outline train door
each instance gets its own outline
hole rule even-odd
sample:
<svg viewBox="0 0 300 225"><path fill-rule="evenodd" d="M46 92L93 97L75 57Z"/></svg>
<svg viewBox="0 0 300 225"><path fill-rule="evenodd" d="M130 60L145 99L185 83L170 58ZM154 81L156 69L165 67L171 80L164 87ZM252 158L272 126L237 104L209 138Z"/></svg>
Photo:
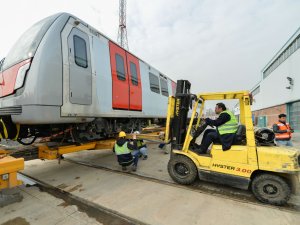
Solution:
<svg viewBox="0 0 300 225"><path fill-rule="evenodd" d="M73 28L68 37L69 59L69 92L70 102L73 104L89 105L92 104L92 77L91 60L90 49L89 38L87 34L79 30L80 29Z"/></svg>
<svg viewBox="0 0 300 225"><path fill-rule="evenodd" d="M126 54L125 50L115 44L111 42L109 42L110 54L111 63L112 83L112 107L115 109L129 109L129 80L127 66Z"/></svg>
<svg viewBox="0 0 300 225"><path fill-rule="evenodd" d="M132 55L128 53L126 53L127 62L129 78L129 109L132 110L136 110L141 111L142 109L142 90L140 73L139 62L137 58Z"/></svg>

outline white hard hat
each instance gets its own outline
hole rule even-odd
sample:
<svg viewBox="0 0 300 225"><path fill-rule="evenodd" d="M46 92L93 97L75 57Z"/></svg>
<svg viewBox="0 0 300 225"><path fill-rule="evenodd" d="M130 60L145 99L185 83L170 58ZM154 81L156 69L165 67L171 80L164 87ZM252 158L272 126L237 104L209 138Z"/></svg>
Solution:
<svg viewBox="0 0 300 225"><path fill-rule="evenodd" d="M134 134L140 134L140 132L139 131L135 131Z"/></svg>

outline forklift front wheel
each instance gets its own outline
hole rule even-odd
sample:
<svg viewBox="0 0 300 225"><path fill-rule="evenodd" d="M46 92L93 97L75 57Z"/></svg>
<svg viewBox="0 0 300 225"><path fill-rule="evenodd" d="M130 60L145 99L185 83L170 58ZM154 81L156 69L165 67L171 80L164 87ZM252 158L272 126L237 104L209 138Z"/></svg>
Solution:
<svg viewBox="0 0 300 225"><path fill-rule="evenodd" d="M286 204L290 197L291 193L291 189L289 184L282 178L278 176L271 174L260 174L255 177L252 182L251 187L252 191L256 198L262 202L267 203L274 205L282 205Z"/></svg>
<svg viewBox="0 0 300 225"><path fill-rule="evenodd" d="M180 184L190 184L194 182L197 176L197 169L193 161L186 156L182 155L175 155L170 158L170 159L168 163L168 170L169 174L174 181Z"/></svg>

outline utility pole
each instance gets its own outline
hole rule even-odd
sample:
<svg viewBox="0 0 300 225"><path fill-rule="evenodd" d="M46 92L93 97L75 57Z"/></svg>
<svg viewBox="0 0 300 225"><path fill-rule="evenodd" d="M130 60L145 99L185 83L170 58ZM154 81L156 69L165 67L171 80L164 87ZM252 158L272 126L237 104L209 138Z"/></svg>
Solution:
<svg viewBox="0 0 300 225"><path fill-rule="evenodd" d="M117 39L119 44L124 48L128 50L129 50L128 43L127 35L126 24L126 0L119 0L119 24L118 37Z"/></svg>

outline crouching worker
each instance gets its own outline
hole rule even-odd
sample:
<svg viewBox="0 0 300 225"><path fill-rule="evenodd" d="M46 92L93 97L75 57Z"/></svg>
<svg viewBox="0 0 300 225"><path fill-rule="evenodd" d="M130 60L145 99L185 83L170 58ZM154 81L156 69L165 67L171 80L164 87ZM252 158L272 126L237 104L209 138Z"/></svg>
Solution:
<svg viewBox="0 0 300 225"><path fill-rule="evenodd" d="M140 158L141 156L143 160L146 160L148 157L147 150L147 146L142 139L138 139L140 140L137 140L137 149L139 149L134 151L134 155L139 154ZM140 132L139 131L135 131L134 134L140 134Z"/></svg>
<svg viewBox="0 0 300 225"><path fill-rule="evenodd" d="M119 134L118 139L115 144L113 148L113 150L117 156L118 161L121 166L123 171L127 170L127 166L128 166L132 164L132 171L136 171L139 158L138 152L137 152L133 150L137 150L137 145L136 136L134 133L133 138L133 144L130 143L126 138L126 133L122 130Z"/></svg>

